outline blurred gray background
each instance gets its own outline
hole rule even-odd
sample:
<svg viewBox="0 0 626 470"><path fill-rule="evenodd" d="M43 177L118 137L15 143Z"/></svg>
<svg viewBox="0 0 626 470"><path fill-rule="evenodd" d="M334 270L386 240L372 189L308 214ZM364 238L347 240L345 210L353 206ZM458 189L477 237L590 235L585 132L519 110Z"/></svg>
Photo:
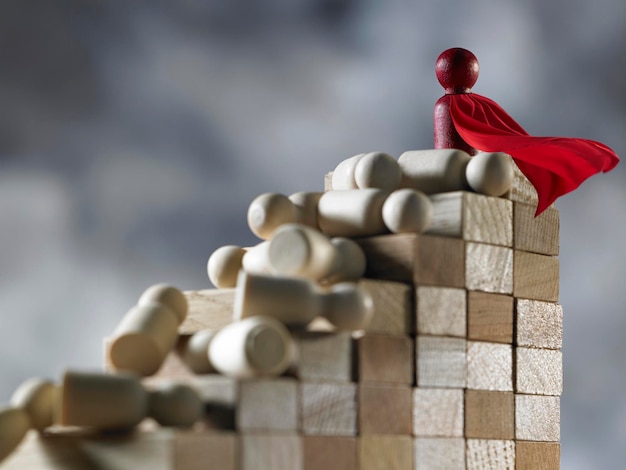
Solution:
<svg viewBox="0 0 626 470"><path fill-rule="evenodd" d="M211 287L204 268L211 251L224 244L250 245L256 242L244 222L248 204L258 193L321 190L324 174L346 158L360 152L383 150L397 157L407 149L432 148L432 108L443 91L434 76L434 59L446 48L462 45L478 55L482 72L474 91L496 100L532 134L575 136L599 140L626 156L626 5L623 0L497 0L432 2L335 0L199 0L114 2L96 1L0 1L0 394L4 403L22 380L32 376L57 378L64 367L99 368L103 340L149 284L167 281L188 290ZM562 402L562 469L616 468L623 464L626 435L626 279L625 166L623 162L612 173L596 176L556 203L561 212L561 302L565 308L564 387Z"/></svg>

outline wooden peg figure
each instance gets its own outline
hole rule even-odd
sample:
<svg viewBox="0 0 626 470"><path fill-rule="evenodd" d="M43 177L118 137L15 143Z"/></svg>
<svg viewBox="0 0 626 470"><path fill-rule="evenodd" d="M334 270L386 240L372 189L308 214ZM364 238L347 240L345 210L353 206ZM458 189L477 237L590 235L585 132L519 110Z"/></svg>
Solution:
<svg viewBox="0 0 626 470"><path fill-rule="evenodd" d="M445 90L445 94L436 103L434 109L434 145L435 149L451 148L463 150L471 155L475 155L478 151L463 140L455 128L450 115L450 95L471 93L471 89L477 80L479 73L479 64L475 54L463 48L451 48L441 53L436 61L436 75L439 82Z"/></svg>

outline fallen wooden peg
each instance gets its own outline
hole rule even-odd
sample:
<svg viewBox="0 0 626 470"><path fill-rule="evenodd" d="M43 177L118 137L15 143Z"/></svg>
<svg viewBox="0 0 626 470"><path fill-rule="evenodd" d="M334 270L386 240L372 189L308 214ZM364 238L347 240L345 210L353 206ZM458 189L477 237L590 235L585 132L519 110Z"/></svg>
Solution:
<svg viewBox="0 0 626 470"><path fill-rule="evenodd" d="M415 150L405 152L399 157L398 162L402 172L401 188L410 188L419 190L427 194L433 194L467 189L466 168L470 161L470 155L462 150L450 148L441 148L439 149Z"/></svg>
<svg viewBox="0 0 626 470"><path fill-rule="evenodd" d="M423 192L406 188L395 191L388 196L383 205L382 210L382 214L383 220L387 228L393 233L422 233L429 227L433 218L433 206L429 198Z"/></svg>
<svg viewBox="0 0 626 470"><path fill-rule="evenodd" d="M22 408L9 406L0 408L0 463L16 449L32 426L28 413Z"/></svg>
<svg viewBox="0 0 626 470"><path fill-rule="evenodd" d="M333 172L332 181L332 186L333 190L377 188L390 192L398 188L402 176L400 168L397 161L391 156L382 152L370 152L356 155L339 163Z"/></svg>
<svg viewBox="0 0 626 470"><path fill-rule="evenodd" d="M490 153L482 152L472 157L466 167L466 179L468 184L475 192L491 196L501 196L507 192L512 186L515 178L515 174L514 170L515 164L509 155L501 152Z"/></svg>
<svg viewBox="0 0 626 470"><path fill-rule="evenodd" d="M246 253L245 249L241 247L233 245L227 245L219 248L212 253L207 262L207 271L210 281L218 288L230 288L235 287L238 273L242 268L243 258Z"/></svg>
<svg viewBox="0 0 626 470"><path fill-rule="evenodd" d="M10 402L12 406L22 409L27 413L31 423L32 428L40 431L52 425L54 419L53 412L58 392L58 388L53 382L36 378L32 378L22 383L14 392L11 398Z"/></svg>

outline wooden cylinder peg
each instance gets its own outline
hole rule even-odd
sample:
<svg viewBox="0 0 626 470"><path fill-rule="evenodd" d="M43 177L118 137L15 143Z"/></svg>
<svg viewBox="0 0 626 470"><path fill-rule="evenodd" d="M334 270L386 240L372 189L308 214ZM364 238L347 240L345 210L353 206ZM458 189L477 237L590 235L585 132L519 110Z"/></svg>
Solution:
<svg viewBox="0 0 626 470"><path fill-rule="evenodd" d="M491 153L481 152L472 157L467 166L466 171L466 178L469 185L473 190L479 193L491 196L500 196L506 193L511 187L514 181L515 169L515 164L509 155L501 152Z"/></svg>
<svg viewBox="0 0 626 470"><path fill-rule="evenodd" d="M407 151L400 156L398 161L403 173L400 187L415 189L430 194L461 190L465 190L468 188L465 175L466 169L471 157L468 153L457 149L430 149Z"/></svg>
<svg viewBox="0 0 626 470"><path fill-rule="evenodd" d="M297 210L298 214L297 222L304 225L317 229L318 229L317 212L318 203L323 193L321 192L298 192L289 196L289 200L293 203Z"/></svg>
<svg viewBox="0 0 626 470"><path fill-rule="evenodd" d="M382 234L387 232L382 216L382 207L388 193L379 189L358 189L326 192L320 199L318 207L318 221L321 231L330 237L361 237Z"/></svg>
<svg viewBox="0 0 626 470"><path fill-rule="evenodd" d="M354 175L356 165L361 158L366 154L362 153L346 159L339 163L332 173L332 190L341 190L358 189Z"/></svg>
<svg viewBox="0 0 626 470"><path fill-rule="evenodd" d="M333 190L377 188L390 192L398 188L401 178L401 172L397 161L391 156L383 152L372 152L357 155L341 162L333 172L332 181L332 186Z"/></svg>
<svg viewBox="0 0 626 470"><path fill-rule="evenodd" d="M271 317L293 328L302 328L312 321L320 312L320 303L319 296L310 280L301 278L253 274L242 271L239 276L234 301L234 319L239 320L250 317L261 316Z"/></svg>
<svg viewBox="0 0 626 470"><path fill-rule="evenodd" d="M317 281L324 279L334 270L338 262L338 254L336 248L326 236L317 230L300 224L285 224L276 230L270 242L269 249L269 260L273 272L279 275L302 277Z"/></svg>
<svg viewBox="0 0 626 470"><path fill-rule="evenodd" d="M24 382L16 389L11 398L11 405L17 408L21 408L28 414L32 428L40 431L52 425L54 420L53 415L57 401L58 387L50 381L34 378Z"/></svg>
<svg viewBox="0 0 626 470"><path fill-rule="evenodd" d="M237 277L239 272L242 268L242 260L247 251L244 248L233 245L227 245L219 248L212 253L208 260L207 267L208 276L211 282L218 288L232 288L236 286Z"/></svg>
<svg viewBox="0 0 626 470"><path fill-rule="evenodd" d="M122 371L130 371L143 376L151 375L157 372L169 352L174 346L178 337L179 316L163 304L157 303L148 303L132 308L124 317L114 332L108 351L108 361L115 370Z"/></svg>
<svg viewBox="0 0 626 470"><path fill-rule="evenodd" d="M242 268L245 272L260 274L268 274L272 271L269 259L269 253L270 241L267 240L247 249L242 259Z"/></svg>
<svg viewBox="0 0 626 470"><path fill-rule="evenodd" d="M373 301L371 297L365 290L360 288L356 283L340 283L332 286L328 292L323 297L324 306L323 309L323 316L334 326L341 331L353 331L365 328L369 323L374 313Z"/></svg>
<svg viewBox="0 0 626 470"><path fill-rule="evenodd" d="M337 251L337 257L338 261L335 265L334 269L330 275L323 279L323 284L334 284L342 282L356 281L363 277L366 267L366 257L360 245L351 239L343 237L333 237L330 241Z"/></svg>
<svg viewBox="0 0 626 470"><path fill-rule="evenodd" d="M142 386L138 377L132 374L111 374L69 371L65 371L59 396L58 424L72 426L85 426L103 430L132 428L145 418L148 410L148 398L147 393Z"/></svg>
<svg viewBox="0 0 626 470"><path fill-rule="evenodd" d="M209 360L208 355L209 346L216 334L218 330L205 329L194 333L188 340L185 345L183 352L181 356L183 361L190 370L196 374L205 374L214 373L215 369Z"/></svg>
<svg viewBox="0 0 626 470"><path fill-rule="evenodd" d="M204 404L198 393L191 387L187 385L179 383L170 383L162 385L159 389L148 391L148 408L147 415L163 426L190 427L202 417L204 413Z"/></svg>
<svg viewBox="0 0 626 470"><path fill-rule="evenodd" d="M31 422L27 413L23 408L13 407L2 407L0 410L0 463L16 449L31 428Z"/></svg>
<svg viewBox="0 0 626 470"><path fill-rule="evenodd" d="M382 209L382 214L386 227L393 233L422 233L430 226L433 216L433 206L429 198L421 191L405 188L393 192L386 200Z"/></svg>
<svg viewBox="0 0 626 470"><path fill-rule="evenodd" d="M137 305L141 306L153 303L155 302L164 305L177 315L179 323L182 323L186 318L188 310L188 304L185 296L182 291L172 286L165 284L157 284L148 288L140 297Z"/></svg>
<svg viewBox="0 0 626 470"><path fill-rule="evenodd" d="M249 227L254 234L260 238L266 240L272 237L274 230L285 223L293 223L298 221L299 214L297 208L287 196L281 194L271 193L265 193L255 198L250 205L247 214L247 219Z"/></svg>
<svg viewBox="0 0 626 470"><path fill-rule="evenodd" d="M211 364L221 373L228 376L238 378L248 378L260 376L277 376L286 371L293 359L294 347L292 339L287 329L278 321L270 317L256 316L232 323L221 329L212 340L209 347L209 356Z"/></svg>

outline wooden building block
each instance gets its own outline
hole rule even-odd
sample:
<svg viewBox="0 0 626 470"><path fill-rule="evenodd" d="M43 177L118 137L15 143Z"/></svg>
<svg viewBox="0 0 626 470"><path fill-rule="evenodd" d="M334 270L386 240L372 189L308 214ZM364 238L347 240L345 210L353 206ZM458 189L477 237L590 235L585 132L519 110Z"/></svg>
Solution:
<svg viewBox="0 0 626 470"><path fill-rule="evenodd" d="M240 438L240 470L300 470L303 466L303 456L302 441L300 436L292 434L243 434Z"/></svg>
<svg viewBox="0 0 626 470"><path fill-rule="evenodd" d="M515 399L515 437L517 440L530 441L539 441L558 442L560 439L560 398L556 396L549 396L527 395L516 394Z"/></svg>
<svg viewBox="0 0 626 470"><path fill-rule="evenodd" d="M360 470L409 470L413 469L413 439L409 436L375 435L366 435L360 437L358 442L359 452Z"/></svg>
<svg viewBox="0 0 626 470"><path fill-rule="evenodd" d="M395 282L379 280L364 279L359 282L359 286L369 293L372 299L374 306L374 314L369 324L365 329L366 332L391 334L400 335L407 335L411 333L413 329L412 321L414 308L413 297L413 293L410 287L405 284Z"/></svg>
<svg viewBox="0 0 626 470"><path fill-rule="evenodd" d="M536 206L532 205L516 202L514 204L514 248L518 250L553 256L559 255L559 229L560 223L558 210L551 208L546 209L543 213L535 217Z"/></svg>
<svg viewBox="0 0 626 470"><path fill-rule="evenodd" d="M329 191L333 189L332 184L332 179L333 173L332 171L327 173L324 176L324 191Z"/></svg>
<svg viewBox="0 0 626 470"><path fill-rule="evenodd" d="M298 378L305 381L314 380L341 382L350 382L354 377L353 352L353 341L351 335L347 333L300 332L294 334L298 358L295 365L295 371Z"/></svg>
<svg viewBox="0 0 626 470"><path fill-rule="evenodd" d="M420 285L456 287L465 287L464 255L464 241L457 239L431 235L407 234L396 235L384 235L356 240L364 251L367 259L366 277L381 279L392 280Z"/></svg>
<svg viewBox="0 0 626 470"><path fill-rule="evenodd" d="M516 470L560 470L560 444L549 442L538 442L516 441Z"/></svg>
<svg viewBox="0 0 626 470"><path fill-rule="evenodd" d="M483 244L473 243L466 243L466 252L465 269L466 289L505 294L511 294L513 291L513 250L509 248Z"/></svg>
<svg viewBox="0 0 626 470"><path fill-rule="evenodd" d="M466 339L418 335L416 341L416 379L418 387L441 387L462 388L466 386Z"/></svg>
<svg viewBox="0 0 626 470"><path fill-rule="evenodd" d="M515 434L515 403L513 393L503 392L496 392L472 390L465 390L465 438L490 439L513 439Z"/></svg>
<svg viewBox="0 0 626 470"><path fill-rule="evenodd" d="M506 198L513 201L522 202L536 207L538 202L538 197L536 189L516 165L514 165L514 179L513 184L509 191L505 195Z"/></svg>
<svg viewBox="0 0 626 470"><path fill-rule="evenodd" d="M179 327L179 333L190 335L203 329L218 329L232 323L235 292L236 289L210 289L195 291L188 291L184 292L186 298L188 303L188 313L186 318Z"/></svg>
<svg viewBox="0 0 626 470"><path fill-rule="evenodd" d="M558 301L559 293L559 260L555 257L542 255L516 250L515 251L514 262L513 285L513 296L520 298L549 301L554 302Z"/></svg>
<svg viewBox="0 0 626 470"><path fill-rule="evenodd" d="M466 466L467 470L516 470L515 446L515 442L511 440L496 440L468 439L466 453Z"/></svg>
<svg viewBox="0 0 626 470"><path fill-rule="evenodd" d="M303 448L303 470L358 470L357 449L357 438L351 437L321 436L303 436L302 440Z"/></svg>
<svg viewBox="0 0 626 470"><path fill-rule="evenodd" d="M557 396L561 395L563 390L562 352L558 350L538 349L519 347L516 350L516 392L524 394L550 395Z"/></svg>
<svg viewBox="0 0 626 470"><path fill-rule="evenodd" d="M357 390L355 384L312 383L300 383L300 395L301 429L303 434L324 435L356 435L357 425L357 405L356 400Z"/></svg>
<svg viewBox="0 0 626 470"><path fill-rule="evenodd" d="M178 435L175 442L174 453L175 468L179 470L205 470L209 461L211 467L222 470L237 470L237 436L233 433L200 433L192 431L176 431ZM141 463L137 468L147 468Z"/></svg>
<svg viewBox="0 0 626 470"><path fill-rule="evenodd" d="M563 310L561 305L555 303L524 299L516 299L516 342L518 346L549 349L562 349L563 324Z"/></svg>
<svg viewBox="0 0 626 470"><path fill-rule="evenodd" d="M467 346L467 389L499 391L513 391L513 369L512 365L513 361L512 346L505 344L481 342L468 341Z"/></svg>
<svg viewBox="0 0 626 470"><path fill-rule="evenodd" d="M414 441L414 449L415 469L424 470L465 470L466 466L465 447L465 440L461 438L416 438Z"/></svg>
<svg viewBox="0 0 626 470"><path fill-rule="evenodd" d="M467 331L468 339L475 340L512 344L513 336L514 301L512 296L474 291L469 291L467 295Z"/></svg>
<svg viewBox="0 0 626 470"><path fill-rule="evenodd" d="M466 293L465 289L438 287L421 286L416 288L416 318L417 334L466 337Z"/></svg>
<svg viewBox="0 0 626 470"><path fill-rule="evenodd" d="M513 243L513 207L512 202L508 200L465 191L456 191L431 195L430 198L433 205L434 213L432 222L426 233L459 238L468 241L511 247Z"/></svg>
<svg viewBox="0 0 626 470"><path fill-rule="evenodd" d="M464 437L464 395L462 389L456 389L414 388L413 393L413 432L415 436L422 437Z"/></svg>
<svg viewBox="0 0 626 470"><path fill-rule="evenodd" d="M360 384L358 390L358 429L359 435L370 434L403 434L410 435L412 431L412 403L413 399L411 386L371 385Z"/></svg>
<svg viewBox="0 0 626 470"><path fill-rule="evenodd" d="M414 378L414 344L413 339L407 336L372 334L366 334L356 340L358 364L358 381L365 383L374 382L412 385Z"/></svg>
<svg viewBox="0 0 626 470"><path fill-rule="evenodd" d="M299 422L298 409L298 385L296 380L287 378L279 378L277 379L264 379L248 380L240 382L239 399L236 415L236 421L237 429L244 431L297 431Z"/></svg>

